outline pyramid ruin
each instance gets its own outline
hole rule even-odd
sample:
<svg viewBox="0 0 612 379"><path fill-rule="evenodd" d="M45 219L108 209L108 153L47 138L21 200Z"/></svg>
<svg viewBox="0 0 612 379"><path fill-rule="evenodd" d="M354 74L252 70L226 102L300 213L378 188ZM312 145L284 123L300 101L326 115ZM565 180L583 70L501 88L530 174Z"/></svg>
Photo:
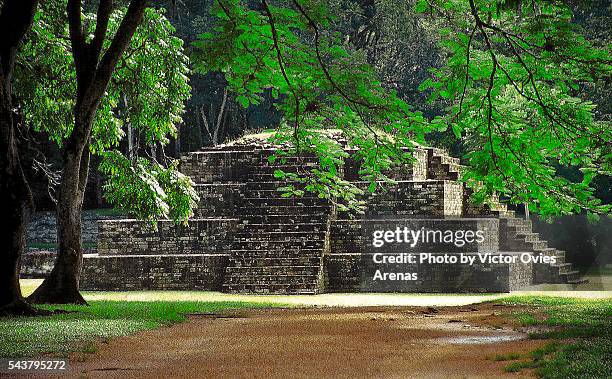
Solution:
<svg viewBox="0 0 612 379"><path fill-rule="evenodd" d="M516 217L514 212L499 202L478 206L470 202L470 191L459 180L461 173L460 161L435 148L417 147L413 153L415 159L412 164L396 167L389 175L397 182L367 197L365 213L353 218L339 211L328 201L308 192L302 197L283 197L278 188L287 184L274 177L275 170L290 172L319 165L314 157L290 157L283 163L270 163L268 157L276 152L273 146L262 143L246 142L206 149L188 154L181 159L180 170L194 181L200 200L189 226L176 225L170 220L160 220L156 231L146 222L135 220L104 220L99 222L97 253L85 255L81 283L82 290L210 290L234 293L291 294L313 294L327 292L505 292L540 283L580 283L581 279L570 263L566 263L564 252L548 246L532 229L531 221ZM474 265L412 262L400 267L415 274L411 280L372 282L372 274L381 268L396 270L401 266L386 264L376 265L370 236L373 230L392 228L399 225L415 230L449 231L456 236L458 231L487 231L481 240L462 244L428 243L416 245L386 245L385 253L400 256L404 253L426 253L433 257L492 255L505 257L498 262L482 262L475 258ZM359 164L347 158L342 174L345 179L363 187L368 184L359 180ZM527 262L515 257L546 257Z"/></svg>

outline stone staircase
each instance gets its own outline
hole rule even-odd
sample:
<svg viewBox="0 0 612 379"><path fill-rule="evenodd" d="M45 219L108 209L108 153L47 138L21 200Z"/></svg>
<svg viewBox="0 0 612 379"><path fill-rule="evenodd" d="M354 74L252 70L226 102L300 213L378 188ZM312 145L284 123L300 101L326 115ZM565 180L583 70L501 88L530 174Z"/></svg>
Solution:
<svg viewBox="0 0 612 379"><path fill-rule="evenodd" d="M331 205L325 200L307 193L302 197L283 197L278 188L285 186L286 182L277 180L274 176L274 171L295 172L317 165L316 158L310 157L301 159L289 158L280 164L270 164L264 155L262 164L255 166L245 179L247 183L243 191L242 201L238 210L242 217L241 231L236 234L222 290L229 292L300 294L315 294L322 290L322 270L328 221L332 213Z"/></svg>
<svg viewBox="0 0 612 379"><path fill-rule="evenodd" d="M587 282L586 279L580 278L579 271L573 269L572 264L565 261L565 252L548 246L547 241L541 240L538 233L533 232L533 226L531 221L519 218L514 217L505 219L506 224L504 229L506 240L502 242L502 247L510 251L531 251L536 255L542 255L550 257L555 257L555 264L536 264L536 268L534 271L534 284L548 283L567 284L578 284Z"/></svg>
<svg viewBox="0 0 612 379"><path fill-rule="evenodd" d="M498 217L504 221L504 227L500 230L502 242L501 248L506 251L515 252L529 251L537 255L554 256L556 264L535 264L533 284L549 283L560 284L579 284L589 281L581 277L579 271L573 269L572 263L565 263L565 252L548 246L547 241L541 240L539 234L533 231L532 221L517 217L515 211L508 209L507 205L502 203L496 198L489 199L489 203L477 206L468 201L473 191L464 185L464 207L470 203L470 212L476 211L474 215L480 217L484 214ZM428 156L428 179L458 180L461 176L462 167L458 159L448 156L443 150L434 148L426 148Z"/></svg>

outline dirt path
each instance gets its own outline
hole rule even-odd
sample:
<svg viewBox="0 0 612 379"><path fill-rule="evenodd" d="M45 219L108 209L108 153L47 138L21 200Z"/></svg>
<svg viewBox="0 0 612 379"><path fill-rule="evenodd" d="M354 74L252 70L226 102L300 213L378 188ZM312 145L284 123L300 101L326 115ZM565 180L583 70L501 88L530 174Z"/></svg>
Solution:
<svg viewBox="0 0 612 379"><path fill-rule="evenodd" d="M95 354L87 355L78 363L79 355L71 357L71 371L74 376L99 377L155 377L164 378L187 377L317 377L359 378L366 377L402 378L413 377L520 377L521 375L505 373L502 369L508 362L496 362L490 358L498 354L526 352L541 346L546 342L525 339L525 334L515 331L515 325L500 315L511 311L507 308L485 304L447 308L402 308L394 307L253 310L228 313L228 317L193 316L189 322L166 328L141 333L101 344Z"/></svg>

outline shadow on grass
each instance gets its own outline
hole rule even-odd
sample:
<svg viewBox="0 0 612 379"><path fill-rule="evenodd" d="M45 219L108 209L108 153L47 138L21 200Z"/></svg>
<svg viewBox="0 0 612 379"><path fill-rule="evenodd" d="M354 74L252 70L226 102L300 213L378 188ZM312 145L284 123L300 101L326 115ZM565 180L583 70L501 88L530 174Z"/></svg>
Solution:
<svg viewBox="0 0 612 379"><path fill-rule="evenodd" d="M185 321L188 315L201 313L212 314L232 309L279 307L279 304L240 302L154 301L90 301L88 306L73 305L53 306L41 306L41 308L52 311L52 315L36 317L0 317L0 358L20 358L44 355L66 356L69 352L95 352L95 341L132 334L138 332Z"/></svg>
<svg viewBox="0 0 612 379"><path fill-rule="evenodd" d="M532 308L532 312L520 312L513 315L524 326L541 327L542 331L530 333L530 338L539 339L553 339L554 341L526 355L513 354L506 357L494 357L498 360L516 361L505 366L507 372L518 372L524 369L534 369L537 375L544 378L607 378L612 371L612 299L581 299L526 296L522 297L513 297L497 300L501 304L528 306Z"/></svg>

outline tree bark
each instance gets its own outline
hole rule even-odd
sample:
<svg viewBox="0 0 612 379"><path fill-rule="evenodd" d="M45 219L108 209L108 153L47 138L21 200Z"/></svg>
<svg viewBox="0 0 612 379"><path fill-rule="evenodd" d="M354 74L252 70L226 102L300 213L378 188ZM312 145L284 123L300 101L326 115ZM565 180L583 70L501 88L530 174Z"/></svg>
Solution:
<svg viewBox="0 0 612 379"><path fill-rule="evenodd" d="M0 10L0 88L0 199L0 212L7 221L7 225L0 235L0 314L10 314L29 315L38 313L23 299L19 282L21 259L26 247L26 231L29 214L33 208L32 196L21 165L17 142L17 123L14 116L12 94L12 76L18 47L31 26L38 1L14 0L5 0Z"/></svg>
<svg viewBox="0 0 612 379"><path fill-rule="evenodd" d="M53 268L50 274L28 299L34 303L60 303L87 304L79 291L79 280L82 268L83 253L82 248L82 222L81 218L84 195L86 187L90 156L88 142L82 143L76 139L71 139L64 149L62 178L59 189L57 208L57 233L59 244L58 254ZM78 121L74 127L83 128L84 123L91 122L81 115L76 117Z"/></svg>
<svg viewBox="0 0 612 379"><path fill-rule="evenodd" d="M81 214L88 173L90 155L89 147L93 122L98 107L118 62L129 43L137 27L141 22L147 0L132 0L124 17L107 50L102 55L102 46L106 37L109 18L112 11L112 0L100 0L96 20L96 27L90 43L86 42L81 15L82 0L69 0L67 7L71 44L77 77L77 91L74 112L74 127L63 152L63 168L58 197L57 216L59 251L53 270L43 283L28 299L37 303L73 303L82 304L86 302L79 292L79 280L83 263Z"/></svg>

